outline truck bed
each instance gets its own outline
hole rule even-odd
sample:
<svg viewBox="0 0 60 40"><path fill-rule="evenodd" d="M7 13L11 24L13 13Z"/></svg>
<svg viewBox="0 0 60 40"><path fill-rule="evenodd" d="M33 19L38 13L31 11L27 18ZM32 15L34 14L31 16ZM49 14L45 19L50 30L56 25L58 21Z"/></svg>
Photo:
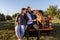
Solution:
<svg viewBox="0 0 60 40"><path fill-rule="evenodd" d="M38 30L42 31L46 31L53 30L53 28L42 28ZM29 31L35 31L35 29L29 29Z"/></svg>

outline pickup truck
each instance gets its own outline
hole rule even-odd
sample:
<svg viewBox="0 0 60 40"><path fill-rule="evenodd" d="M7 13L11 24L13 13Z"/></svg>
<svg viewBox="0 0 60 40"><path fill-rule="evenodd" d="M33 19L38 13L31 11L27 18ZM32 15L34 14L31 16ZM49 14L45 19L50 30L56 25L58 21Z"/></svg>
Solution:
<svg viewBox="0 0 60 40"><path fill-rule="evenodd" d="M49 35L53 30L52 23L51 21L53 20L49 20L49 17L45 15L42 15L45 17L46 25L45 24L44 28L39 28L41 36L43 34ZM36 30L34 28L30 28L32 29L29 29L29 32L30 36L36 36ZM38 11L42 12L39 10L38 10Z"/></svg>

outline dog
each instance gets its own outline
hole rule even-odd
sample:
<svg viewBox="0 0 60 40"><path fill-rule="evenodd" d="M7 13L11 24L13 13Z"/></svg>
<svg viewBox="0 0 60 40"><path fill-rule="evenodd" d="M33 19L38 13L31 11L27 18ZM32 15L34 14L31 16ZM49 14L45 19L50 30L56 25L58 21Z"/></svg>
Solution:
<svg viewBox="0 0 60 40"><path fill-rule="evenodd" d="M37 18L37 20L36 18L37 24L41 23L43 28L44 28L45 24L46 24L44 16L41 14L43 13L41 13L37 10L35 10L33 11Z"/></svg>

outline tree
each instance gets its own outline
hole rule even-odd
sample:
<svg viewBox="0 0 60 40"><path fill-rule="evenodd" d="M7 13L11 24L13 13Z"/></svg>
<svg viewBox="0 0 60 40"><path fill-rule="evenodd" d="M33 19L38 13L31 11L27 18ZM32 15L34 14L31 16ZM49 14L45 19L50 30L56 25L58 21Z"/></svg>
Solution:
<svg viewBox="0 0 60 40"><path fill-rule="evenodd" d="M50 5L48 9L47 7L47 11L46 9L45 14L52 16L55 16L57 13L57 6L55 6L51 5L51 7Z"/></svg>
<svg viewBox="0 0 60 40"><path fill-rule="evenodd" d="M16 18L17 14L20 14L18 13L14 13L16 14L12 15L12 18Z"/></svg>
<svg viewBox="0 0 60 40"><path fill-rule="evenodd" d="M12 20L12 17L9 15L7 15L6 18L6 20Z"/></svg>
<svg viewBox="0 0 60 40"><path fill-rule="evenodd" d="M57 14L59 17L60 15L60 9L58 9Z"/></svg>
<svg viewBox="0 0 60 40"><path fill-rule="evenodd" d="M2 13L0 13L0 21L5 21L6 19L5 20L5 15Z"/></svg>

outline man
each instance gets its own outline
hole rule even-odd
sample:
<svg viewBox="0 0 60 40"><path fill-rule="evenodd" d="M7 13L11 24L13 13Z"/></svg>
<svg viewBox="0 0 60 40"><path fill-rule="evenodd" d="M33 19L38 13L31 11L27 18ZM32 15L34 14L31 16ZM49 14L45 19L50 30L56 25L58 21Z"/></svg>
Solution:
<svg viewBox="0 0 60 40"><path fill-rule="evenodd" d="M27 27L26 33L27 39L28 40L29 40L29 33L28 32L29 28L34 27L36 29L37 33L37 40L40 40L40 35L39 26L35 24L37 23L35 22L34 22L36 18L36 17L31 11L31 9L28 5L27 9L27 13L26 14L28 18Z"/></svg>

